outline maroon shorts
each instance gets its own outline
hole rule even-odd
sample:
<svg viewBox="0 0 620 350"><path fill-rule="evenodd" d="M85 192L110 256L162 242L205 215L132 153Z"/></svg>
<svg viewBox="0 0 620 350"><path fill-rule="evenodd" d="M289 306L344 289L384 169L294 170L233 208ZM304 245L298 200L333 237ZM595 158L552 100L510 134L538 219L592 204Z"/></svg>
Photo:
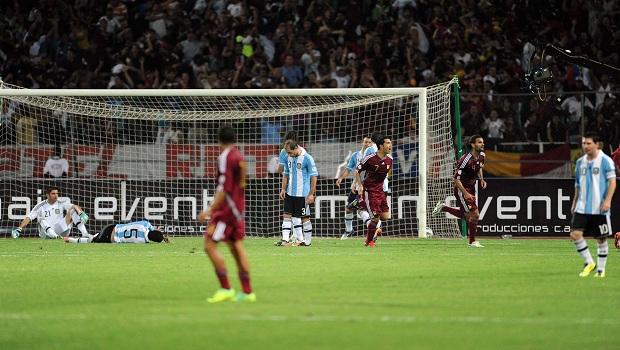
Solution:
<svg viewBox="0 0 620 350"><path fill-rule="evenodd" d="M360 198L360 208L367 210L372 216L391 211L390 210L385 193L381 191L377 192L373 191L365 191L363 198Z"/></svg>
<svg viewBox="0 0 620 350"><path fill-rule="evenodd" d="M463 195L459 190L455 188L454 191L454 195L456 198L457 203L462 213L467 213L475 211L478 209L476 203L476 198L477 197L473 196L471 198L466 200ZM476 192L470 192L470 190L466 189L470 194Z"/></svg>
<svg viewBox="0 0 620 350"><path fill-rule="evenodd" d="M235 241L242 240L245 235L245 226L243 220L236 221L236 220L232 222L223 220L219 218L212 218L209 222L207 229L204 234L205 239L210 239L216 242L225 241ZM212 235L207 235L211 228L213 233Z"/></svg>

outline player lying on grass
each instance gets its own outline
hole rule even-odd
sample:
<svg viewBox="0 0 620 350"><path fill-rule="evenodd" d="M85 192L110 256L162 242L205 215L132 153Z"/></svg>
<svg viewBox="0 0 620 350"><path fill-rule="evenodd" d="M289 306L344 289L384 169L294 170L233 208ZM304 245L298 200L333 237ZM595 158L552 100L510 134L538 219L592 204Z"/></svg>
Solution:
<svg viewBox="0 0 620 350"><path fill-rule="evenodd" d="M12 230L12 238L18 238L21 234L23 229L32 221L37 220L39 227L39 235L41 238L56 239L69 235L73 225L76 225L82 236L89 237L85 224L88 220L88 215L77 205L72 203L66 199L59 199L59 193L60 191L58 187L51 187L46 190L46 200L37 204L21 222L18 227Z"/></svg>
<svg viewBox="0 0 620 350"><path fill-rule="evenodd" d="M147 220L127 223L113 224L107 226L95 235L80 238L64 237L64 241L68 243L162 243L160 242L170 243L169 238L165 234L158 230Z"/></svg>

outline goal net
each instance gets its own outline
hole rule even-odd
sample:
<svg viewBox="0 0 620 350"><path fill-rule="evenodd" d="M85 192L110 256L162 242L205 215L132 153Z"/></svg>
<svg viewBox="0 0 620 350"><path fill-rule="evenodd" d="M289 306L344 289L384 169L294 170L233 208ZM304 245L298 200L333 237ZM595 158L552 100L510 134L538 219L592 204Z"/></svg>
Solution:
<svg viewBox="0 0 620 350"><path fill-rule="evenodd" d="M455 160L450 118L451 81L426 88L381 89L261 90L30 90L0 82L1 129L0 170L3 185L0 206L2 213L0 226L6 229L17 225L34 205L45 198L45 189L52 185L60 188L61 195L80 205L90 216L88 230L94 232L111 223L148 219L172 235L201 235L205 228L196 222L197 213L206 207L214 196L217 157L219 153L216 136L218 127L224 123L232 123L238 134L238 146L244 155L249 168L249 179L247 191L246 231L249 236L280 236L283 205L278 196L282 176L277 173L277 159L286 130L298 131L301 145L314 157L319 173L316 201L310 208L315 237L338 237L344 230L344 209L351 186L352 175L338 188L335 182L351 154L361 149L363 138L378 130L392 139L394 164L389 183L389 201L393 219L383 225L384 235L391 237L423 237L432 232L435 237L460 237L455 219L443 214L436 218L430 215L436 201L452 201L452 173ZM362 221L354 219L355 232L363 235ZM31 224L26 233L35 234L36 224ZM64 171L61 158L66 160L69 166Z"/></svg>

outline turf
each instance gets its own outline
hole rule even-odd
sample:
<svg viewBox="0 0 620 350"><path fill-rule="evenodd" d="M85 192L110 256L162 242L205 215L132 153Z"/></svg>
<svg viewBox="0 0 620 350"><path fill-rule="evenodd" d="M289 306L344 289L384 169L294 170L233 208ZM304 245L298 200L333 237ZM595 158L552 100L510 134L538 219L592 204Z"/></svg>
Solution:
<svg viewBox="0 0 620 350"><path fill-rule="evenodd" d="M569 240L484 240L485 249L468 248L463 241L423 240L382 240L376 249L364 248L359 240L314 240L312 247L272 247L272 240L248 239L246 243L252 266L252 281L259 301L254 304L207 304L204 299L217 289L216 280L199 238L177 238L172 245L75 245L31 239L0 240L0 349L188 349L413 349L608 349L617 347L618 341L612 336L620 332L620 261L618 251L611 248L607 279L578 278L581 261ZM226 253L233 285L239 287L231 255ZM595 251L596 242L590 241L591 251Z"/></svg>

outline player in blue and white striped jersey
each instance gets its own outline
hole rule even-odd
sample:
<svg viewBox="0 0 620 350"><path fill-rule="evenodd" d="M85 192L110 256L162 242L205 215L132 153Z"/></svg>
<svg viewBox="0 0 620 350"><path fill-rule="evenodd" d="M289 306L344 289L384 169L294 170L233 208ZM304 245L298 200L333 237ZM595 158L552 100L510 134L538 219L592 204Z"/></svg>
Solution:
<svg viewBox="0 0 620 350"><path fill-rule="evenodd" d="M290 241L281 240L275 243L275 245L280 246L284 245L285 246L290 243L288 242L296 244L303 241L302 221L301 217L292 217L288 219L283 218L282 227L283 231L287 231L287 233L282 235L292 238ZM283 146L279 154L279 158L278 173L281 174L287 164L288 154L285 148L286 143L291 140L299 143L298 135L296 131L290 130L285 134ZM299 146L301 150L305 151L303 147Z"/></svg>
<svg viewBox="0 0 620 350"><path fill-rule="evenodd" d="M347 199L347 204L345 208L345 231L341 237L342 240L346 239L353 234L353 222L354 212L357 208L358 193L355 181L353 181L351 185L351 189ZM336 186L340 187L341 182L351 174L356 169L358 164L364 157L364 155L367 149L374 145L369 137L367 136L362 139L362 149L353 153L348 157L346 168L338 178L336 181ZM366 211L358 210L358 217L363 220L366 226L370 220L370 216Z"/></svg>
<svg viewBox="0 0 620 350"><path fill-rule="evenodd" d="M612 159L599 149L599 136L595 133L586 133L582 138L582 148L585 154L576 161L575 192L571 210L573 214L570 237L573 241L578 252L584 261L584 267L579 276L586 277L597 267L597 272L594 277L605 278L605 270L608 251L608 245L606 238L612 234L610 215L611 201L616 187L615 168ZM588 249L587 241L583 238L584 234L594 236L598 242L597 253L598 257L596 265Z"/></svg>
<svg viewBox="0 0 620 350"><path fill-rule="evenodd" d="M87 238L75 238L65 237L64 240L68 243L149 243L154 242L158 243L162 242L169 243L168 237L156 228L147 220L143 220L139 221L126 223L112 224L107 226L95 235Z"/></svg>
<svg viewBox="0 0 620 350"><path fill-rule="evenodd" d="M314 160L311 155L302 148L294 140L290 140L284 145L288 155L286 166L283 171L282 184L280 193L280 197L284 202L284 223L291 223L291 217L300 217L302 222L303 232L303 241L298 245L303 246L311 246L312 226L310 219L310 209L309 204L313 203L315 198L316 184L318 173ZM282 242L288 242L287 232L290 233L290 225L287 230L283 223L283 233Z"/></svg>

